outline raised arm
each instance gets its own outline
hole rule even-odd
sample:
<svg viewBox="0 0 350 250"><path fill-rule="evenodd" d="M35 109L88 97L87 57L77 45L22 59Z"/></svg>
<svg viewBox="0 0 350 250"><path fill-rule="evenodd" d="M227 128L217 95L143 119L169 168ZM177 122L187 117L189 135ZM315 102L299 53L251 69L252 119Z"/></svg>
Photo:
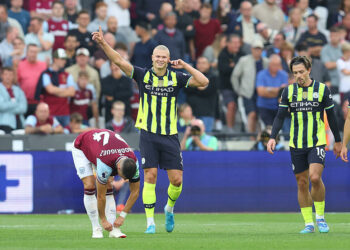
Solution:
<svg viewBox="0 0 350 250"><path fill-rule="evenodd" d="M192 75L192 76L189 82L189 86L196 87L206 87L209 83L209 81L207 77L199 71L187 63L180 59L176 60L170 61L170 65L171 64L173 68L178 69L185 69L188 73Z"/></svg>
<svg viewBox="0 0 350 250"><path fill-rule="evenodd" d="M92 35L92 39L98 43L108 57L111 62L119 66L122 71L128 76L131 77L133 69L133 66L126 60L116 51L108 45L108 44L104 39L102 30L100 25L99 27L99 31L97 32L93 32Z"/></svg>

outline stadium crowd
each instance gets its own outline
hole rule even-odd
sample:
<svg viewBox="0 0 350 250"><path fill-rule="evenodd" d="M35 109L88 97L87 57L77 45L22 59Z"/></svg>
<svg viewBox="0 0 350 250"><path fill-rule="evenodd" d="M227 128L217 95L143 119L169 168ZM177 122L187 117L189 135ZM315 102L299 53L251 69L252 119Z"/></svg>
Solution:
<svg viewBox="0 0 350 250"><path fill-rule="evenodd" d="M171 53L171 60L180 59L193 65L211 80L207 88L187 88L179 95L179 131L189 135L190 131L187 127L194 123L199 124L201 133L215 131L256 133L272 125L283 88L294 82L293 76L289 71L289 63L295 55L305 55L312 58L311 78L326 84L331 89L336 105L339 126L342 130L347 110L347 97L350 93L350 0L262 0L252 1L228 0L79 0L2 0L0 7L0 54L1 72L0 95L0 129L5 133L24 128L25 133L78 133L93 128L108 128L118 132L136 132L134 125L139 105L137 84L123 74L119 67L109 62L107 57L92 39L91 33L101 26L106 42L135 66L151 68L152 64L151 57L154 47L160 44L167 46ZM286 119L283 131L288 133L290 120ZM193 147L191 141L183 141L183 148Z"/></svg>

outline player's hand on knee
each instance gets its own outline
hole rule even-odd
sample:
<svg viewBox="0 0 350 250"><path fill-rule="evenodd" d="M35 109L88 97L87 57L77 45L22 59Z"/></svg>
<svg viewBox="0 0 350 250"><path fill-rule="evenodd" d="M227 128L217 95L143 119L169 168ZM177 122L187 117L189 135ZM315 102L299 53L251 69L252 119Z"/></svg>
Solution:
<svg viewBox="0 0 350 250"><path fill-rule="evenodd" d="M341 158L344 162L348 162L347 152L348 153L347 147L343 146L341 150L340 156Z"/></svg>
<svg viewBox="0 0 350 250"><path fill-rule="evenodd" d="M113 227L113 225L106 220L102 220L104 221L101 221L102 227L107 231L112 231Z"/></svg>
<svg viewBox="0 0 350 250"><path fill-rule="evenodd" d="M113 226L118 228L122 226L124 222L125 219L121 216L120 216L115 220L114 224L115 225Z"/></svg>
<svg viewBox="0 0 350 250"><path fill-rule="evenodd" d="M269 139L269 140L267 144L267 151L271 154L275 153L272 151L275 150L276 143L275 139Z"/></svg>

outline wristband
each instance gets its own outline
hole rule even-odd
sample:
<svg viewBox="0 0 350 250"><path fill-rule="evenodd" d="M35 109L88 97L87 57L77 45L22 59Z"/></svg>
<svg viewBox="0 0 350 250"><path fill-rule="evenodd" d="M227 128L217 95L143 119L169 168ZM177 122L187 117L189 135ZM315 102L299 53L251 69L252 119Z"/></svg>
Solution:
<svg viewBox="0 0 350 250"><path fill-rule="evenodd" d="M127 215L127 213L123 211L122 211L119 216L123 217L125 219Z"/></svg>

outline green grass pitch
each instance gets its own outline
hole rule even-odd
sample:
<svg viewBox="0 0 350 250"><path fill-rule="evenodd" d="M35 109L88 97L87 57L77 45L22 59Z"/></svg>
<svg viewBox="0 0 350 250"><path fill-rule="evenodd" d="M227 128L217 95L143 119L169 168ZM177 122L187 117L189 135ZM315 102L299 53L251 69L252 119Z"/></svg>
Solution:
<svg viewBox="0 0 350 250"><path fill-rule="evenodd" d="M91 239L91 228L88 216L83 214L65 215L0 215L0 249L85 249L162 249L172 249L176 250L189 249L350 249L350 213L330 213L326 215L331 231L327 234L320 234L317 230L314 234L302 235L298 233L303 228L303 222L300 213L243 213L221 214L214 213L210 214L175 214L175 227L174 232L170 233L165 232L164 225L164 214L156 214L157 233L153 235L147 235L143 233L145 229L145 216L141 214L130 214L122 228L123 232L127 234L127 239L120 239L108 238L108 233L104 232L105 239Z"/></svg>

